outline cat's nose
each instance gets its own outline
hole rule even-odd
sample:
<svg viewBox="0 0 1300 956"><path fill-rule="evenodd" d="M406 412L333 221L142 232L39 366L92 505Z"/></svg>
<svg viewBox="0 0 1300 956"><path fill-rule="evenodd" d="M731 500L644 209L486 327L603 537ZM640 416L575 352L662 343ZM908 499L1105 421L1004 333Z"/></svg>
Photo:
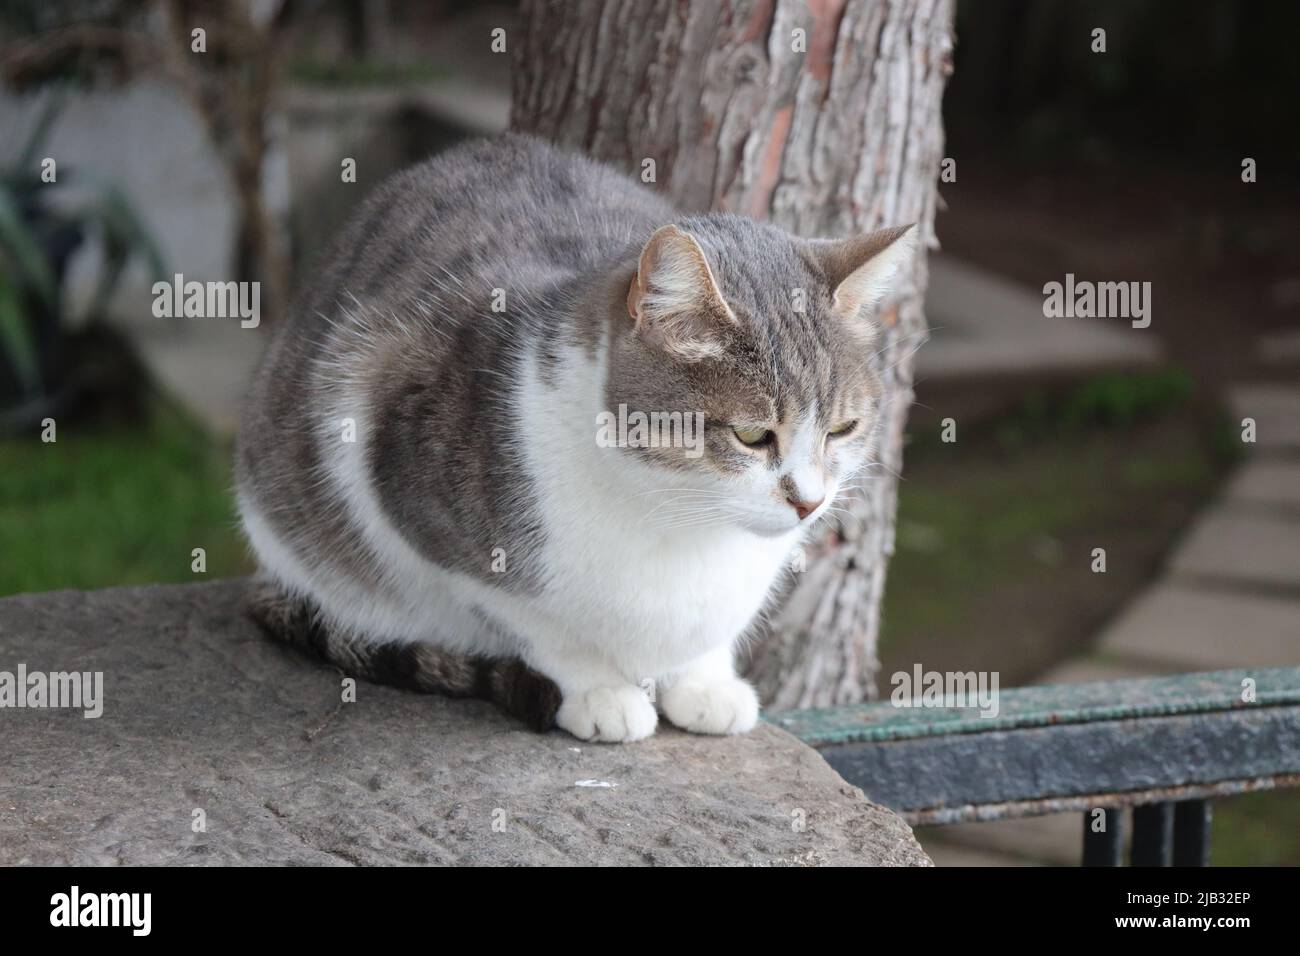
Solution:
<svg viewBox="0 0 1300 956"><path fill-rule="evenodd" d="M787 498L788 502L795 510L800 520L804 519L810 514L814 512L825 501L824 497L814 501L804 501L793 498Z"/></svg>

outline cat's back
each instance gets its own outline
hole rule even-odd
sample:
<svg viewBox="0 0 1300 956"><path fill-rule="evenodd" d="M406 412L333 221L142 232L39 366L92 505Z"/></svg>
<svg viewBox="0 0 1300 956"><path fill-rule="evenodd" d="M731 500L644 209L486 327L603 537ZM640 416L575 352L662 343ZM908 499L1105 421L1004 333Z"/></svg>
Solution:
<svg viewBox="0 0 1300 956"><path fill-rule="evenodd" d="M341 297L355 297L397 307L429 296L431 290L456 297L500 288L527 291L530 286L555 281L593 269L674 216L672 207L645 187L609 167L558 149L531 136L508 134L497 138L470 141L397 174L376 188L339 237L325 261L310 305L298 314L309 321Z"/></svg>
<svg viewBox="0 0 1300 956"><path fill-rule="evenodd" d="M398 328L422 329L424 357L439 364L453 360L456 352L491 351L493 343L532 329L548 334L561 319L555 293L580 275L595 274L641 245L653 230L676 216L674 208L653 192L612 168L525 135L508 135L469 141L387 178L363 201L302 284L295 306L276 332L247 401L242 432L248 437L280 422L258 411L312 405L311 396L363 351Z"/></svg>

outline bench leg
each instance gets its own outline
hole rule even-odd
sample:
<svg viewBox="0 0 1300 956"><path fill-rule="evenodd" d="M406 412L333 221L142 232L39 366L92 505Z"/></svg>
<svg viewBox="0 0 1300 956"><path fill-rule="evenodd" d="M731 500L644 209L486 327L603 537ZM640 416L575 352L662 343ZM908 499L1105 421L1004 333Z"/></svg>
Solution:
<svg viewBox="0 0 1300 956"><path fill-rule="evenodd" d="M1114 809L1105 809L1105 831L1099 832L1094 831L1094 817L1091 811L1083 814L1083 842L1082 865L1086 867L1121 866L1123 862L1124 824L1124 812Z"/></svg>
<svg viewBox="0 0 1300 956"><path fill-rule="evenodd" d="M1175 805L1173 865L1187 867L1207 867L1210 863L1211 828L1211 806L1208 799L1182 801Z"/></svg>
<svg viewBox="0 0 1300 956"><path fill-rule="evenodd" d="M1168 802L1138 805L1133 810L1133 835L1131 853L1131 866L1167 867L1173 864L1175 804Z"/></svg>

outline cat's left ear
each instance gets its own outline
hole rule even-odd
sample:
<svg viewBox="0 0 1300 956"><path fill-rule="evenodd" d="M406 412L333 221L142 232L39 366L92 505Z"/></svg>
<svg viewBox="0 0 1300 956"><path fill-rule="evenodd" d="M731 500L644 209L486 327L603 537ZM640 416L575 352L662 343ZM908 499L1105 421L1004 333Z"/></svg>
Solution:
<svg viewBox="0 0 1300 956"><path fill-rule="evenodd" d="M912 225L887 228L863 235L841 240L813 240L810 247L820 263L832 290L832 309L838 316L851 317L866 309L874 309L896 285L899 278L910 264L916 252L918 230Z"/></svg>

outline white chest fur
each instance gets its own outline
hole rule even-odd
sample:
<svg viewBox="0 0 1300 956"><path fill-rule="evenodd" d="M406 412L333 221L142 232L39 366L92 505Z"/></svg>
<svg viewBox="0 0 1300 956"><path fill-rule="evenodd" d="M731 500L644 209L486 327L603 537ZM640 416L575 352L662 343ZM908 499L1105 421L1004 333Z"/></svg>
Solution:
<svg viewBox="0 0 1300 956"><path fill-rule="evenodd" d="M703 521L665 530L653 520L655 494L646 495L639 465L621 450L598 447L595 415L603 405L602 364L571 353L565 360L563 389L546 388L529 368L516 397L529 469L547 536L541 559L546 579L545 592L530 604L533 617L565 632L554 637L602 647L619 670L632 679L665 675L705 652L733 642L753 622L801 536L796 532L779 537L762 538L729 522Z"/></svg>

